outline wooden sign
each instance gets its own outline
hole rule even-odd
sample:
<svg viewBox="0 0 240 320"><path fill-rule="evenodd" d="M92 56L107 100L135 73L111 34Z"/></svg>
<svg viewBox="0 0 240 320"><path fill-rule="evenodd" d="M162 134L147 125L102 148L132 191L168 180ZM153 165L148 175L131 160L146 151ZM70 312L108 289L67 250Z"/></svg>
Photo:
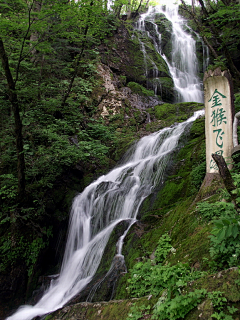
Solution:
<svg viewBox="0 0 240 320"><path fill-rule="evenodd" d="M233 94L231 76L227 70L223 71L219 67L213 71L205 72L204 79L205 112L205 123L206 145L206 173L218 173L218 168L211 155L215 153L223 156L227 164L231 165L231 153L233 146L233 119L234 115Z"/></svg>

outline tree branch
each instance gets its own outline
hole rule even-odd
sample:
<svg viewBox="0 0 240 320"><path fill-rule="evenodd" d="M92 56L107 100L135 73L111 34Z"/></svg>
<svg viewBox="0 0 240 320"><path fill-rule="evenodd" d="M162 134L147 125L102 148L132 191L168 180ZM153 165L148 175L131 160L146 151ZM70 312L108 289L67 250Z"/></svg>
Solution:
<svg viewBox="0 0 240 320"><path fill-rule="evenodd" d="M76 63L76 66L72 77L66 93L63 98L61 105L64 106L69 95L71 91L75 78L77 75L78 70L81 58L82 58L83 53L85 49L85 46L87 41L86 37L88 32L89 26L88 21L85 29L84 32L84 39L82 43L82 46L81 51L78 56ZM94 2L92 1L91 0L90 6L93 6Z"/></svg>
<svg viewBox="0 0 240 320"><path fill-rule="evenodd" d="M235 204L236 205L235 201L237 196L237 195L231 192L236 189L236 185L235 187L234 182L230 172L224 159L221 155L216 154L212 154L212 157L216 163L219 169L219 173L223 181L226 188Z"/></svg>
<svg viewBox="0 0 240 320"><path fill-rule="evenodd" d="M17 94L15 88L15 83L12 76L9 65L8 58L6 54L3 42L0 37L0 56L7 81L9 90L9 99L12 106L14 116L15 124L15 133L16 141L17 157L18 161L17 165L18 181L18 193L17 200L19 203L22 202L25 192L25 163L23 147L22 126L19 110L19 106Z"/></svg>
<svg viewBox="0 0 240 320"><path fill-rule="evenodd" d="M32 24L34 20L31 23L31 12L34 2L33 0L33 2L28 10L28 27L22 42L21 48L20 52L17 66L16 71L15 81L14 83L16 84L18 80L18 78L20 66L21 61L23 61L22 56L23 51L26 40Z"/></svg>
<svg viewBox="0 0 240 320"><path fill-rule="evenodd" d="M81 51L78 56L76 63L75 69L72 77L70 82L66 93L63 98L61 105L64 106L69 95L71 91L75 78L77 75L78 70L80 62L81 59L85 48L86 41L86 37L89 27L88 25L85 29L84 35L84 39L82 45Z"/></svg>
<svg viewBox="0 0 240 320"><path fill-rule="evenodd" d="M208 47L212 54L213 54L214 58L218 58L218 54L217 53L211 45L204 34L205 33L204 30L203 25L201 25L201 24L197 18L196 14L193 11L189 10L184 0L181 0L182 4L183 4L184 10L185 10L190 14L197 26L201 34L202 38L204 42Z"/></svg>

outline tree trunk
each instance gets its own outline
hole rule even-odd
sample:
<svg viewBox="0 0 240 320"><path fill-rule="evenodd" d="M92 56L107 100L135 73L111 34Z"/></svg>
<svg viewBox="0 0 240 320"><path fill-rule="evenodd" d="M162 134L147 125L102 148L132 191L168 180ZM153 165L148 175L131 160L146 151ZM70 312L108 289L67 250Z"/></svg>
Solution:
<svg viewBox="0 0 240 320"><path fill-rule="evenodd" d="M212 154L212 157L216 163L219 169L219 172L222 179L226 188L235 204L236 205L235 201L237 196L236 194L232 193L232 191L236 189L236 185L235 187L234 182L230 172L224 159L221 155L216 154Z"/></svg>
<svg viewBox="0 0 240 320"><path fill-rule="evenodd" d="M138 14L139 11L142 5L142 1L144 0L141 0L137 9L135 13Z"/></svg>
<svg viewBox="0 0 240 320"><path fill-rule="evenodd" d="M23 148L22 125L21 118L20 120L19 105L18 100L15 88L15 84L9 67L8 57L7 57L2 39L0 37L0 56L7 81L9 90L8 94L9 96L9 100L12 106L14 116L15 124L15 135L16 141L17 157L18 161L17 165L18 181L18 192L17 201L22 202L25 192L25 162Z"/></svg>

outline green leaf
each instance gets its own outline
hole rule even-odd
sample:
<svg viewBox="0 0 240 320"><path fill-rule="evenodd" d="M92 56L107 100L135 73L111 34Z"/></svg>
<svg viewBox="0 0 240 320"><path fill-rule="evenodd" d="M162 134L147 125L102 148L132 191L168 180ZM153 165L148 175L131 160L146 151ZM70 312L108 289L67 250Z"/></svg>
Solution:
<svg viewBox="0 0 240 320"><path fill-rule="evenodd" d="M216 235L218 240L221 241L225 238L226 232L226 228L224 227L216 234L218 235Z"/></svg>
<svg viewBox="0 0 240 320"><path fill-rule="evenodd" d="M234 238L235 239L239 234L239 229L238 225L234 224L236 225L233 225L232 230L232 235Z"/></svg>
<svg viewBox="0 0 240 320"><path fill-rule="evenodd" d="M224 226L226 226L230 225L231 222L227 219L222 219L222 222Z"/></svg>
<svg viewBox="0 0 240 320"><path fill-rule="evenodd" d="M227 227L226 230L226 237L230 237L232 234L233 229L233 225L231 225Z"/></svg>

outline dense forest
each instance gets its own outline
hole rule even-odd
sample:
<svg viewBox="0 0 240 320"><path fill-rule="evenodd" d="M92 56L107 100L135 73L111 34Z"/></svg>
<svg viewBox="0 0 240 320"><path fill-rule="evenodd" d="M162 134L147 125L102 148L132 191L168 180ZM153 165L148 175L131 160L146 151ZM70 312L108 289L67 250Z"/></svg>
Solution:
<svg viewBox="0 0 240 320"><path fill-rule="evenodd" d="M3 319L23 303L34 304L42 294L43 287L48 285L47 275L59 273L66 239L70 208L73 198L91 182L114 167L132 143L145 135L186 120L197 110L202 109L203 105L195 102L177 103L172 79L167 64L154 48L153 43L142 34L138 36L134 26L141 14L146 12L149 6L160 5L161 1L137 0L87 0L83 1L55 0L0 0L0 249L0 318ZM127 305L111 306L102 319L183 319L196 319L203 313L202 319L238 319L240 312L240 281L238 267L240 263L240 236L239 207L240 175L237 160L231 173L236 187L231 196L225 189L221 180L206 188L200 188L205 175L205 165L204 118L198 118L187 131L167 170L164 187L160 185L153 194L146 199L140 209L139 221L130 231L123 250L129 272L117 277L117 284L113 295L108 292L107 282L101 294L97 293L95 301L115 299L124 299ZM236 112L240 111L240 4L234 0L206 0L192 1L191 5L182 0L178 12L186 19L191 35L198 35L209 51L210 57L209 69L229 69L233 79ZM152 83L147 77L142 65L146 64L139 39L144 42L158 69L158 75L162 81L161 90L154 92ZM162 39L166 56L171 55L171 47L168 42L171 37L171 25L160 14L157 23ZM108 269L114 244L119 232L115 230L106 250L106 265L100 266L99 277ZM86 293L71 302L85 301ZM133 303L127 304L130 298L139 298ZM203 59L202 52L198 51L199 60ZM201 78L205 70L201 69L198 74ZM211 276L218 271L219 277Z"/></svg>

